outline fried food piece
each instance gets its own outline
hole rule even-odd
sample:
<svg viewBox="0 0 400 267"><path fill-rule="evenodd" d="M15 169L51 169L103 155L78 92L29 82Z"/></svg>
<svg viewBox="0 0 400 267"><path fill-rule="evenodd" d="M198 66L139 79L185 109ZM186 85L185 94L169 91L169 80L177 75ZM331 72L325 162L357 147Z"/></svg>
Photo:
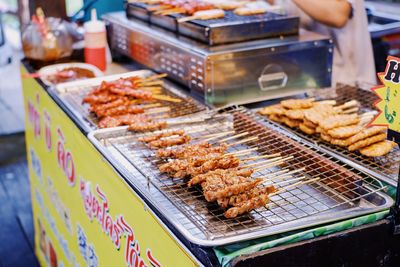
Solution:
<svg viewBox="0 0 400 267"><path fill-rule="evenodd" d="M326 118L335 114L337 114L337 111L330 105L315 105L314 107L304 111L304 117L309 121L317 125Z"/></svg>
<svg viewBox="0 0 400 267"><path fill-rule="evenodd" d="M328 131L328 133L331 137L335 138L340 139L348 138L355 135L363 130L363 127L359 125L351 125L349 126L345 126L332 129Z"/></svg>
<svg viewBox="0 0 400 267"><path fill-rule="evenodd" d="M282 123L284 121L284 117L276 114L273 114L269 116L269 119L276 122Z"/></svg>
<svg viewBox="0 0 400 267"><path fill-rule="evenodd" d="M369 146L373 144L384 140L387 138L387 134L385 133L380 133L382 134L375 135L371 137L359 141L355 143L354 143L348 147L349 151L353 151Z"/></svg>
<svg viewBox="0 0 400 267"><path fill-rule="evenodd" d="M281 101L281 105L285 108L290 109L307 109L313 107L315 99L314 98L311 98L307 99L290 99Z"/></svg>
<svg viewBox="0 0 400 267"><path fill-rule="evenodd" d="M279 115L283 115L285 113L286 109L283 108L281 104L277 104L273 105L265 107L259 111L259 114L264 115L274 115L272 114Z"/></svg>
<svg viewBox="0 0 400 267"><path fill-rule="evenodd" d="M310 128L306 125L304 123L300 123L299 125L299 129L305 133L311 135L313 135L315 133L315 129L311 128Z"/></svg>
<svg viewBox="0 0 400 267"><path fill-rule="evenodd" d="M331 142L332 138L328 135L324 133L321 133L320 136L322 140L329 142Z"/></svg>
<svg viewBox="0 0 400 267"><path fill-rule="evenodd" d="M295 128L299 127L299 126L301 122L301 120L293 120L287 117L283 117L283 121L285 124L291 128Z"/></svg>
<svg viewBox="0 0 400 267"><path fill-rule="evenodd" d="M352 144L353 144L359 141L367 138L371 136L373 136L382 132L385 132L387 128L383 126L373 126L363 130L355 135L349 138L349 143Z"/></svg>
<svg viewBox="0 0 400 267"><path fill-rule="evenodd" d="M304 118L304 113L306 109L292 109L290 110L286 110L284 114L286 116L291 119L296 120L303 120Z"/></svg>
<svg viewBox="0 0 400 267"><path fill-rule="evenodd" d="M191 145L186 145L181 148L177 149L159 149L156 154L158 157L165 158L170 158L185 159L190 157L199 156L205 156L212 153L224 153L228 148L227 144L223 143L218 146L212 146L212 144L207 142L202 142L202 143Z"/></svg>
<svg viewBox="0 0 400 267"><path fill-rule="evenodd" d="M368 157L376 157L383 156L389 153L397 144L394 142L386 140L380 142L378 142L367 147L360 149L360 153Z"/></svg>
<svg viewBox="0 0 400 267"><path fill-rule="evenodd" d="M351 115L334 115L326 118L321 121L320 120L319 126L325 130L329 130L334 128L352 125L357 124L361 121L358 115L354 114Z"/></svg>
<svg viewBox="0 0 400 267"><path fill-rule="evenodd" d="M334 145L337 145L343 147L348 147L350 144L348 140L347 139L343 139L331 138L330 143Z"/></svg>
<svg viewBox="0 0 400 267"><path fill-rule="evenodd" d="M319 126L310 121L304 118L303 120L303 124L309 128L311 128L315 130L315 129Z"/></svg>

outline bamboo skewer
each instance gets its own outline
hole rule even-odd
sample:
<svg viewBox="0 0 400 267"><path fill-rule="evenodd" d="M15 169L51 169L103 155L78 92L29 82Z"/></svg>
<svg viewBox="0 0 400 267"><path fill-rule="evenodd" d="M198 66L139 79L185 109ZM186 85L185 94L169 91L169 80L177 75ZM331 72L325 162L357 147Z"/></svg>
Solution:
<svg viewBox="0 0 400 267"><path fill-rule="evenodd" d="M306 178L306 176L302 176L300 177L288 180L284 180L280 182L276 183L273 184L279 186L279 185L293 182L298 181L300 181Z"/></svg>
<svg viewBox="0 0 400 267"><path fill-rule="evenodd" d="M256 136L252 137L238 141L234 143L228 144L228 147L230 147L238 145L252 141L258 140L258 138L259 137Z"/></svg>
<svg viewBox="0 0 400 267"><path fill-rule="evenodd" d="M253 147L255 148L252 148L241 150L228 153L224 154L228 156L230 155L234 155L238 156L238 155L243 153L246 152L250 152L258 150L258 147Z"/></svg>
<svg viewBox="0 0 400 267"><path fill-rule="evenodd" d="M275 158L280 156L282 154L278 153L274 153L276 154L264 155L260 156L256 156L244 159L243 161L251 161L260 159L269 158Z"/></svg>
<svg viewBox="0 0 400 267"><path fill-rule="evenodd" d="M271 197L277 195L286 191L292 188L294 188L303 185L309 184L317 181L321 179L318 177L307 181L303 181L292 184L282 188L279 190L269 195L269 197Z"/></svg>
<svg viewBox="0 0 400 267"><path fill-rule="evenodd" d="M145 112L145 114L147 114L148 115L162 113L171 111L170 110L170 108L168 107L162 107L160 108L154 108Z"/></svg>
<svg viewBox="0 0 400 267"><path fill-rule="evenodd" d="M220 142L226 142L233 139L240 137L245 136L249 134L248 132L244 132L230 137L225 138L221 140L218 141Z"/></svg>
<svg viewBox="0 0 400 267"><path fill-rule="evenodd" d="M152 96L154 99L166 101L178 103L182 102L182 100L177 98L174 98L172 97L159 94L158 95L154 95Z"/></svg>
<svg viewBox="0 0 400 267"><path fill-rule="evenodd" d="M261 166L255 169L254 172L258 172L265 169L275 167L280 165L284 163L285 163L286 160L293 158L292 156L290 157L284 158L280 160L272 162L273 163L269 163Z"/></svg>
<svg viewBox="0 0 400 267"><path fill-rule="evenodd" d="M282 160L284 158L280 157L276 157L276 158L269 159L261 161L246 165L242 166L242 168L248 168L259 165L266 163L271 163Z"/></svg>

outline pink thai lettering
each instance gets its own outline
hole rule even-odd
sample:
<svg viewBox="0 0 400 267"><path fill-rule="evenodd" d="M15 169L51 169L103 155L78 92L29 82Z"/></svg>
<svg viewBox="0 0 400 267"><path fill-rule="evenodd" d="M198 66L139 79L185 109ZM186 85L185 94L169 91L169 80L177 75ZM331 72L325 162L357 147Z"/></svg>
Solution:
<svg viewBox="0 0 400 267"><path fill-rule="evenodd" d="M149 249L148 248L146 252L147 256L147 257L151 265L155 267L160 267L162 266L160 262L153 256L151 250Z"/></svg>
<svg viewBox="0 0 400 267"><path fill-rule="evenodd" d="M96 190L97 198L91 191L89 182L86 182L80 177L80 189L85 211L91 221L96 217L96 220L101 227L103 232L108 235L117 250L120 250L121 244L121 238L123 235L126 239L125 248L125 258L126 264L130 267L147 267L147 266L140 254L140 247L139 242L135 239L135 235L133 230L126 222L123 215L117 215L114 220L112 216L109 213L109 204L106 196L99 186L100 185L96 185ZM157 259L151 254L151 250L147 249L146 254L149 262L155 267L161 267L161 265Z"/></svg>
<svg viewBox="0 0 400 267"><path fill-rule="evenodd" d="M65 147L65 141L64 136L61 130L58 127L57 132L57 138L58 136L57 145L57 159L59 166L63 171L67 179L70 186L74 186L75 184L75 167L72 154L71 152L66 150Z"/></svg>
<svg viewBox="0 0 400 267"><path fill-rule="evenodd" d="M34 132L34 136L35 138L39 138L41 135L41 124L40 115L38 110L35 106L31 101L28 101L28 115L29 121L33 127ZM36 95L36 102L38 106L40 102L40 100L39 95Z"/></svg>
<svg viewBox="0 0 400 267"><path fill-rule="evenodd" d="M45 134L45 138L46 148L49 150L47 151L51 151L52 145L51 128L51 118L49 114L45 109L44 112L44 120Z"/></svg>

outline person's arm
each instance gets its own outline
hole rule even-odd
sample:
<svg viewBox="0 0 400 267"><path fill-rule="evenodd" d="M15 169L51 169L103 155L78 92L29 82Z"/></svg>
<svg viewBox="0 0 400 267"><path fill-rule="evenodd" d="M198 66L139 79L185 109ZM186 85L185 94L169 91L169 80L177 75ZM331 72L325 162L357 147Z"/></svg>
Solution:
<svg viewBox="0 0 400 267"><path fill-rule="evenodd" d="M346 0L291 0L301 9L312 18L317 21L332 27L341 28L345 26L350 16L352 8L350 3Z"/></svg>

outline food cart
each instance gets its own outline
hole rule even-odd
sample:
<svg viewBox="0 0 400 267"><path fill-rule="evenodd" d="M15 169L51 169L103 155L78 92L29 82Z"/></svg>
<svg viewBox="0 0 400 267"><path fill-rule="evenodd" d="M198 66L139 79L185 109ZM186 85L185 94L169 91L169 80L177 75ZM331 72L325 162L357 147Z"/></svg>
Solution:
<svg viewBox="0 0 400 267"><path fill-rule="evenodd" d="M158 72L166 72L176 83L162 78L162 88L156 90L157 101L147 105L144 112L154 121L168 127L155 132L188 137L193 142L213 142L215 147L225 142L228 156L239 157L248 171L258 174L256 180L271 189L268 201L258 208L241 211L242 205L224 209L211 190L207 197L200 186L187 187L186 175L173 178L159 170L160 160L151 147L161 143L144 144L145 138L153 138L152 133L132 131L131 125L100 129L101 123L85 100L97 87L130 79L142 81L158 75L148 69L48 86L39 78L23 80L24 102L26 113L26 141L32 197L35 232L35 252L42 266L250 266L265 264L310 266L379 263L398 253L393 244L399 239L390 232L393 226L388 218L396 193L397 175L400 151L396 148L383 158L368 160L358 154L321 142L260 115L257 110L235 104L308 93L319 99L329 99L339 105L357 99L362 110L370 110L375 95L361 88L342 85L333 89L335 96L325 89L309 90L330 85L331 42L322 36L306 33L268 42L248 41L246 50L240 43L213 47L202 47L180 37L176 37L135 20L127 20L123 14L117 13L104 17L109 22L113 49ZM228 79L233 69L244 77L252 73L256 76L238 85ZM314 70L301 56L315 54L321 59ZM23 74L36 72L26 60L21 69ZM267 60L259 65L248 63L265 54ZM296 66L287 61L297 55ZM251 93L242 95L246 85ZM170 58L183 57L176 62ZM266 67L276 62L279 66ZM225 107L216 108L215 103Z"/></svg>

